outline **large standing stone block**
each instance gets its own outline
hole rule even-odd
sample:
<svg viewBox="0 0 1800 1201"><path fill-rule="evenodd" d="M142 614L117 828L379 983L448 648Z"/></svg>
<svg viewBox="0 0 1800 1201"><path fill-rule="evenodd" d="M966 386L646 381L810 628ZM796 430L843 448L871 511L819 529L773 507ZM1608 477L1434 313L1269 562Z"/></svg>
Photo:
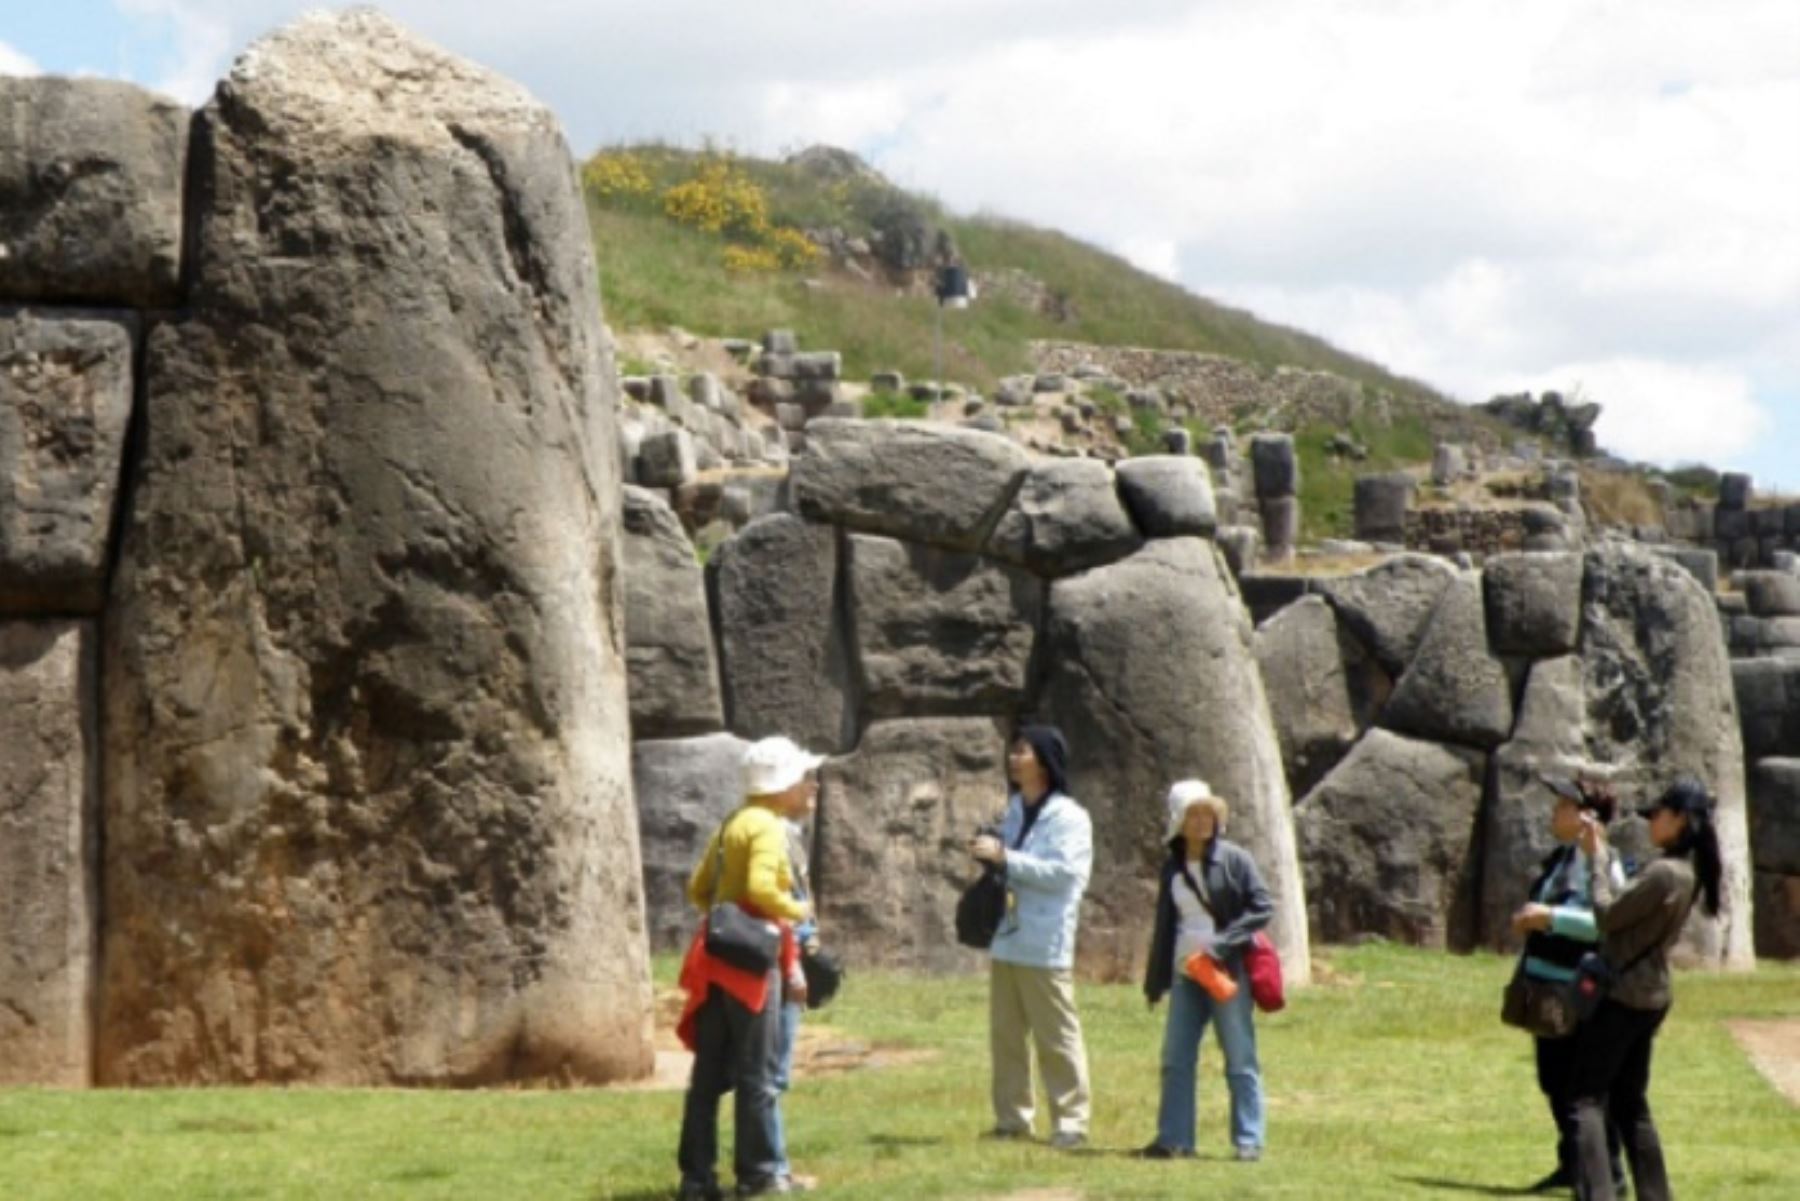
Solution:
<svg viewBox="0 0 1800 1201"><path fill-rule="evenodd" d="M974 556L867 535L854 535L849 539L851 603L866 713L884 717L1015 713L1024 702L1031 655L1041 612L1044 584L1029 573Z"/></svg>
<svg viewBox="0 0 1800 1201"><path fill-rule="evenodd" d="M190 114L182 106L130 84L108 80L41 77L0 77L0 298L70 302L154 308L172 306L178 301L183 227L182 195Z"/></svg>
<svg viewBox="0 0 1800 1201"><path fill-rule="evenodd" d="M796 510L803 516L860 530L969 551L979 550L1010 503L1030 464L1023 448L1003 435L882 420L822 418L807 425L807 452L794 464L792 486Z"/></svg>
<svg viewBox="0 0 1800 1201"><path fill-rule="evenodd" d="M1756 763L1750 773L1750 853L1755 869L1800 877L1800 758L1766 758Z"/></svg>
<svg viewBox="0 0 1800 1201"><path fill-rule="evenodd" d="M192 202L197 275L189 312L149 337L144 458L107 613L104 697L107 915L96 1074L106 1084L265 1082L473 1084L523 1078L601 1081L646 1074L653 1062L642 884L630 774L613 368L604 338L584 203L555 117L515 86L416 40L372 9L310 16L249 48L197 121Z"/></svg>
<svg viewBox="0 0 1800 1201"><path fill-rule="evenodd" d="M879 721L869 728L855 753L828 761L822 771L813 883L819 900L822 938L847 953L851 962L938 971L969 971L981 968L985 956L961 947L955 939L954 910L960 891L975 874L966 847L978 827L995 819L1006 803L1005 738L996 721L980 717Z"/></svg>
<svg viewBox="0 0 1800 1201"><path fill-rule="evenodd" d="M1203 462L1185 454L1133 457L1118 464L1117 483L1121 498L1143 534L1149 539L1193 535L1210 537L1218 524L1209 470Z"/></svg>
<svg viewBox="0 0 1800 1201"><path fill-rule="evenodd" d="M1496 653L1537 658L1566 654L1576 648L1580 624L1580 607L1583 564L1580 555L1564 552L1520 552L1492 556L1485 562L1483 571L1488 633Z"/></svg>
<svg viewBox="0 0 1800 1201"><path fill-rule="evenodd" d="M89 622L0 622L0 1085L84 1086L91 1082L92 990L98 928L99 756L95 691L95 630Z"/></svg>
<svg viewBox="0 0 1800 1201"><path fill-rule="evenodd" d="M1456 577L1456 571L1440 559L1422 555L1400 555L1351 576L1321 582L1317 588L1328 599L1348 629L1367 645L1385 669L1397 676L1413 657L1429 620L1447 586Z"/></svg>
<svg viewBox="0 0 1800 1201"><path fill-rule="evenodd" d="M1749 612L1757 617L1788 617L1800 615L1800 576L1793 573L1769 570L1740 573L1738 582L1747 600Z"/></svg>
<svg viewBox="0 0 1800 1201"><path fill-rule="evenodd" d="M1072 745L1072 789L1094 816L1096 867L1077 953L1090 972L1128 978L1140 976L1153 917L1155 866L1163 856L1164 797L1170 782L1190 775L1205 779L1232 806L1228 835L1253 853L1275 899L1276 915L1270 931L1292 979L1304 981L1309 971L1303 901L1281 754L1253 653L1251 625L1216 549L1203 539L1159 539L1121 562L1053 583L1041 657L1047 671L1037 710L1068 732Z"/></svg>
<svg viewBox="0 0 1800 1201"><path fill-rule="evenodd" d="M1507 668L1489 650L1480 579L1471 573L1459 576L1449 584L1431 618L1418 649L1382 713L1382 724L1415 736L1491 749L1507 738L1514 718Z"/></svg>
<svg viewBox="0 0 1800 1201"><path fill-rule="evenodd" d="M1788 875L1758 870L1754 873L1755 937L1756 953L1761 957L1783 959L1800 958L1800 874Z"/></svg>
<svg viewBox="0 0 1800 1201"><path fill-rule="evenodd" d="M632 747L633 782L637 805L649 944L655 952L678 953L685 949L696 928L699 914L686 897L686 884L714 829L743 801L742 757L750 743L723 733L683 739L636 741Z"/></svg>
<svg viewBox="0 0 1800 1201"><path fill-rule="evenodd" d="M1416 485L1412 477L1404 472L1359 476L1353 484L1353 524L1355 537L1360 540L1399 544L1405 541L1405 521Z"/></svg>
<svg viewBox="0 0 1800 1201"><path fill-rule="evenodd" d="M1712 598L1682 567L1638 547L1607 544L1586 553L1583 591L1582 663L1588 714L1584 725L1589 755L1598 763L1626 765L1625 795L1650 795L1685 775L1703 781L1717 799L1716 823L1725 869L1721 915L1716 921L1696 912L1684 937L1684 954L1717 967L1746 968L1753 964L1744 757L1730 669Z"/></svg>
<svg viewBox="0 0 1800 1201"><path fill-rule="evenodd" d="M127 428L133 404L135 319L128 314L36 315L27 310L0 310L0 613L96 613L103 605L109 546Z"/></svg>
<svg viewBox="0 0 1800 1201"><path fill-rule="evenodd" d="M1087 458L1044 462L1032 468L990 541L989 553L1045 576L1066 575L1124 557L1143 543L1121 504L1111 469L1101 462Z"/></svg>
<svg viewBox="0 0 1800 1201"><path fill-rule="evenodd" d="M1288 434L1270 433L1258 433L1252 437L1250 450L1255 492L1260 501L1296 495L1299 490L1299 464L1292 436Z"/></svg>
<svg viewBox="0 0 1800 1201"><path fill-rule="evenodd" d="M632 734L635 739L680 738L720 730L724 722L718 670L703 572L690 541L673 509L657 493L629 486L624 490L623 545L627 657Z"/></svg>
<svg viewBox="0 0 1800 1201"><path fill-rule="evenodd" d="M1475 844L1487 756L1477 752L1409 739L1374 729L1358 742L1347 757L1295 806L1295 823L1314 938L1335 943L1372 933L1413 945L1465 950L1475 944L1477 882L1481 871Z"/></svg>
<svg viewBox="0 0 1800 1201"><path fill-rule="evenodd" d="M1343 634L1331 606L1321 597L1309 595L1289 604L1255 630L1254 646L1292 793L1303 795L1347 753L1386 697L1391 684L1356 641Z"/></svg>
<svg viewBox="0 0 1800 1201"><path fill-rule="evenodd" d="M749 740L783 734L822 754L845 750L855 744L856 726L849 655L838 592L838 531L785 513L758 518L718 548L708 565L722 670L728 728Z"/></svg>
<svg viewBox="0 0 1800 1201"><path fill-rule="evenodd" d="M1800 757L1800 661L1777 659L1737 659L1730 664L1745 758L1753 762L1768 756Z"/></svg>

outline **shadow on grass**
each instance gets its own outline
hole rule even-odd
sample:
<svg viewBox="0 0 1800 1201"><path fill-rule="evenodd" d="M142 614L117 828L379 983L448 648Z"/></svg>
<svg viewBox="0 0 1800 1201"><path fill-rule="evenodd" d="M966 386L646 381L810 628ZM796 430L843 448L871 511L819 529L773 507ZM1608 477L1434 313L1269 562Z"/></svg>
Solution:
<svg viewBox="0 0 1800 1201"><path fill-rule="evenodd" d="M871 1146L879 1148L911 1148L932 1147L945 1145L947 1141L943 1136L931 1137L878 1133L870 1135L867 1141Z"/></svg>
<svg viewBox="0 0 1800 1201"><path fill-rule="evenodd" d="M1461 1192L1493 1197L1522 1197L1540 1195L1531 1186L1496 1186L1464 1181L1430 1177L1406 1176L1395 1176L1394 1180L1417 1187L1445 1191Z"/></svg>

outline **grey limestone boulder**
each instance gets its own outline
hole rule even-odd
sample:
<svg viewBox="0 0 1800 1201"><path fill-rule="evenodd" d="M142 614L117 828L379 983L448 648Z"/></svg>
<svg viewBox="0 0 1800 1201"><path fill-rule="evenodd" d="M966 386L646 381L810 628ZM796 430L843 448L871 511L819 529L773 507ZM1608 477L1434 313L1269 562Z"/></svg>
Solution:
<svg viewBox="0 0 1800 1201"><path fill-rule="evenodd" d="M1143 543L1120 501L1112 470L1098 460L1074 459L1040 463L1028 472L1010 507L997 526L989 544L988 553L1046 576L1066 575L1124 557Z"/></svg>
<svg viewBox="0 0 1800 1201"><path fill-rule="evenodd" d="M822 769L813 881L819 903L821 938L855 963L937 971L980 971L985 957L956 943L954 913L960 890L974 876L966 845L976 829L998 817L1006 801L1004 733L992 718L935 718L879 721L870 726L855 752L829 761Z"/></svg>
<svg viewBox="0 0 1800 1201"><path fill-rule="evenodd" d="M1412 477L1403 473L1358 476L1353 485L1353 523L1356 538L1374 542L1404 543L1405 538L1405 521L1416 485Z"/></svg>
<svg viewBox="0 0 1800 1201"><path fill-rule="evenodd" d="M850 657L838 593L838 532L784 512L756 519L719 547L707 567L716 623L728 728L751 741L778 734L788 736L820 753L839 752L854 745L856 727Z"/></svg>
<svg viewBox="0 0 1800 1201"><path fill-rule="evenodd" d="M1784 758L1769 757L1756 762L1749 774L1750 848L1753 865L1758 870L1793 876L1800 875L1800 757Z"/></svg>
<svg viewBox="0 0 1800 1201"><path fill-rule="evenodd" d="M1514 716L1507 669L1489 648L1480 579L1472 573L1463 573L1447 586L1412 659L1380 717L1383 725L1419 737L1491 749L1508 737Z"/></svg>
<svg viewBox="0 0 1800 1201"><path fill-rule="evenodd" d="M1006 437L975 431L932 427L889 420L855 420L828 418L809 423L807 452L794 463L792 490L797 511L806 517L859 530L968 551L979 550L1007 508L1030 463L1023 448Z"/></svg>
<svg viewBox="0 0 1800 1201"><path fill-rule="evenodd" d="M95 614L103 606L110 541L128 425L133 406L136 321L131 315L0 309L0 613Z"/></svg>
<svg viewBox="0 0 1800 1201"><path fill-rule="evenodd" d="M645 436L639 446L637 474L639 483L646 487L663 488L679 487L691 481L698 472L698 457L693 436L685 429L676 428Z"/></svg>
<svg viewBox="0 0 1800 1201"><path fill-rule="evenodd" d="M880 717L1015 713L1024 703L1032 652L1043 603L1044 583L1025 571L980 557L868 535L852 535L848 541L850 597L865 712Z"/></svg>
<svg viewBox="0 0 1800 1201"><path fill-rule="evenodd" d="M1258 433L1251 438L1250 455L1256 495L1261 501L1296 495L1299 489L1299 464L1292 436L1288 434Z"/></svg>
<svg viewBox="0 0 1800 1201"><path fill-rule="evenodd" d="M91 1084L93 979L99 929L99 739L96 690L97 642L92 622L0 622L0 882L0 931L0 1085L81 1088Z"/></svg>
<svg viewBox="0 0 1800 1201"><path fill-rule="evenodd" d="M1789 572L1768 570L1740 573L1737 581L1747 600L1750 614L1761 617L1785 617L1800 616L1800 576Z"/></svg>
<svg viewBox="0 0 1800 1201"><path fill-rule="evenodd" d="M182 262L183 194L190 114L183 106L132 85L116 81L41 76L24 78L0 77L0 297L16 300L164 308L178 303Z"/></svg>
<svg viewBox="0 0 1800 1201"><path fill-rule="evenodd" d="M186 311L148 337L143 459L108 603L104 638L105 923L95 1076L103 1083L481 1084L522 1078L606 1082L651 1070L651 996L629 755L614 371L604 334L586 211L556 118L516 86L415 39L374 10L312 14L249 48L196 119L190 199L194 280Z"/></svg>
<svg viewBox="0 0 1800 1201"><path fill-rule="evenodd" d="M642 861L647 933L652 952L681 953L694 933L699 913L686 896L686 884L714 829L743 801L742 756L749 743L725 732L697 737L666 740L638 740L632 744L632 763Z"/></svg>
<svg viewBox="0 0 1800 1201"><path fill-rule="evenodd" d="M1755 943L1757 955L1767 958L1788 959L1800 958L1800 874L1785 874L1757 870L1753 877L1754 899Z"/></svg>
<svg viewBox="0 0 1800 1201"><path fill-rule="evenodd" d="M1138 528L1146 537L1157 538L1190 535L1210 537L1216 528L1217 520L1208 467L1201 461L1185 454L1137 457L1119 463L1117 470L1118 491Z"/></svg>
<svg viewBox="0 0 1800 1201"><path fill-rule="evenodd" d="M1322 597L1307 595L1287 605L1255 629L1254 646L1292 793L1301 796L1341 760L1368 725L1373 712L1385 701L1389 683L1358 643L1341 632L1336 614Z"/></svg>
<svg viewBox="0 0 1800 1201"><path fill-rule="evenodd" d="M1295 806L1295 824L1314 939L1338 943L1371 933L1411 945L1468 950L1476 941L1476 900L1480 869L1476 841L1487 755L1374 729L1358 742L1347 757Z"/></svg>
<svg viewBox="0 0 1800 1201"><path fill-rule="evenodd" d="M1641 548L1616 543L1589 551L1584 558L1582 657L1587 711L1585 726L1588 753L1597 762L1614 765L1624 795L1651 795L1685 775L1701 780L1717 799L1716 826L1726 867L1722 915L1715 921L1696 914L1684 938L1683 952L1699 962L1737 969L1752 963L1744 753L1730 667L1711 596L1681 567Z"/></svg>
<svg viewBox="0 0 1800 1201"><path fill-rule="evenodd" d="M723 709L703 572L678 516L660 495L641 488L626 487L623 509L623 550L627 659L632 732L635 739L679 738L716 731L723 727Z"/></svg>
<svg viewBox="0 0 1800 1201"><path fill-rule="evenodd" d="M1730 663L1736 706L1740 717L1742 741L1746 760L1753 761L1769 756L1800 757L1800 661L1777 659L1737 659Z"/></svg>
<svg viewBox="0 0 1800 1201"><path fill-rule="evenodd" d="M1258 562L1262 540L1260 530L1254 526L1225 524L1216 530L1216 541L1234 577L1240 577L1255 570Z"/></svg>
<svg viewBox="0 0 1800 1201"><path fill-rule="evenodd" d="M1077 953L1091 972L1116 978L1140 977L1153 910L1154 868L1163 853L1164 795L1174 779L1198 775L1231 804L1228 836L1251 850L1275 898L1276 916L1270 931L1292 979L1303 981L1308 973L1303 901L1280 750L1253 652L1249 617L1214 546L1198 538L1159 539L1125 560L1052 583L1041 658L1046 672L1036 711L1061 726L1072 738L1072 790L1094 815L1096 868Z"/></svg>
<svg viewBox="0 0 1800 1201"><path fill-rule="evenodd" d="M1517 552L1491 556L1484 564L1483 581L1488 631L1493 649L1500 654L1539 658L1566 654L1576 648L1580 625L1583 562L1579 555L1563 552Z"/></svg>
<svg viewBox="0 0 1800 1201"><path fill-rule="evenodd" d="M1456 576L1456 570L1437 558L1407 553L1350 576L1320 582L1319 588L1350 630L1373 652L1379 662L1391 673L1398 674L1414 656L1428 622L1446 588Z"/></svg>

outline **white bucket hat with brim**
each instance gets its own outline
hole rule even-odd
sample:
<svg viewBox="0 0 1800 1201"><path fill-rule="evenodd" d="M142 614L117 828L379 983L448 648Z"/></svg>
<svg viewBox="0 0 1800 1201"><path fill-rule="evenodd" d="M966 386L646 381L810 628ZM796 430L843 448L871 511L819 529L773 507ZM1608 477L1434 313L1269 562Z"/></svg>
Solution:
<svg viewBox="0 0 1800 1201"><path fill-rule="evenodd" d="M1168 819L1164 842L1171 840L1181 833L1188 809L1196 803L1214 796L1206 782L1198 779L1185 779L1172 785L1167 796Z"/></svg>
<svg viewBox="0 0 1800 1201"><path fill-rule="evenodd" d="M776 736L759 740L746 749L742 762L743 787L747 796L766 796L781 793L797 784L824 761L825 757L807 751L786 737Z"/></svg>

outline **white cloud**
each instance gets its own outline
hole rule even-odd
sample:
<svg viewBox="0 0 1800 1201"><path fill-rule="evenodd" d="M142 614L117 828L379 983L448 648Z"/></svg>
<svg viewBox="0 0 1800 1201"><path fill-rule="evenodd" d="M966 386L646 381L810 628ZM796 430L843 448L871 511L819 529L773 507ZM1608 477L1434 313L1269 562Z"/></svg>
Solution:
<svg viewBox="0 0 1800 1201"><path fill-rule="evenodd" d="M40 70L31 59L4 42L0 42L0 75L23 76L37 75Z"/></svg>
<svg viewBox="0 0 1800 1201"><path fill-rule="evenodd" d="M1084 0L846 0L841 4L511 0L500 23L487 0L387 0L386 11L441 43L520 79L561 113L577 150L628 137L713 138L748 151L773 152L821 139L859 150L892 176L966 210L999 212L1087 237L1200 292L1302 327L1474 401L1505 380L1552 378L1573 364L1609 364L1602 379L1658 397L1693 388L1744 415L1732 428L1752 429L1757 406L1800 403L1800 153L1800 6L1788 0L1633 0L1395 0L1372 6L1305 0L1190 0L1103 7ZM115 0L129 11L175 22L183 49L161 83L197 100L245 41L309 6L309 0ZM1602 439L1635 437L1609 417Z"/></svg>
<svg viewBox="0 0 1800 1201"><path fill-rule="evenodd" d="M1495 391L1552 389L1602 403L1603 409L1596 431L1603 446L1625 457L1668 464L1683 461L1721 462L1744 456L1774 427L1772 417L1752 400L1750 381L1740 372L1727 368L1685 365L1642 359L1618 359L1562 364L1510 385L1502 383Z"/></svg>

